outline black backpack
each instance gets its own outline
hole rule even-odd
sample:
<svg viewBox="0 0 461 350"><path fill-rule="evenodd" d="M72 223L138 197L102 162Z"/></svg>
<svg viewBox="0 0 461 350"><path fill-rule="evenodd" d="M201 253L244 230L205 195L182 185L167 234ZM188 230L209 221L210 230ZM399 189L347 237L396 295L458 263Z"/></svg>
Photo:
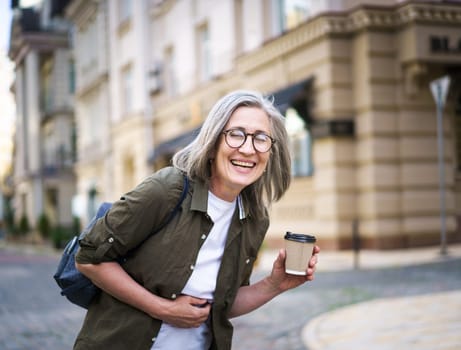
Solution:
<svg viewBox="0 0 461 350"><path fill-rule="evenodd" d="M56 282L61 289L61 295L65 296L70 302L87 309L96 295L100 292L100 289L89 279L78 271L75 266L75 256L79 247L79 242L95 224L99 218L103 217L111 207L112 203L105 202L100 205L96 214L84 230L69 241L64 249L63 253L56 271L53 276ZM158 232L169 223L176 214L180 207L187 193L189 184L188 178L184 174L184 184L182 193L177 204L163 224L152 233L152 235Z"/></svg>

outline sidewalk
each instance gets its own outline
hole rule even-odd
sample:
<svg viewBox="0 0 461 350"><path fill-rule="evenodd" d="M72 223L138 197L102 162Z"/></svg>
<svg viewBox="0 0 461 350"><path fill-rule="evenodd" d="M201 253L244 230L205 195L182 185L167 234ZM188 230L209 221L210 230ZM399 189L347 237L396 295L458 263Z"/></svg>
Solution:
<svg viewBox="0 0 461 350"><path fill-rule="evenodd" d="M406 297L377 299L336 309L313 318L303 327L300 333L303 344L310 350L392 350L396 349L415 350L461 350L461 289L442 292L436 288L430 288L437 293ZM365 270L424 264L461 258L461 244L448 246L448 256L440 256L440 247L434 247L392 251L361 251L359 258L359 270ZM330 271L352 271L354 267L354 254L350 251L322 251L319 255L317 274ZM0 239L0 249L10 250L42 255L59 257L60 252L46 246L31 246L7 243ZM275 250L265 250L260 258L255 272L266 273L270 271L277 254ZM253 327L248 334L255 339L255 333L259 328ZM261 327L260 319L256 319L258 327ZM297 344L295 348L299 349L302 344ZM249 329L249 323L244 324ZM291 348L289 346L279 348Z"/></svg>
<svg viewBox="0 0 461 350"><path fill-rule="evenodd" d="M385 251L365 250L360 251L357 259L352 251L321 251L318 258L317 272L328 271L341 271L353 269L357 260L358 268L363 270L377 268L396 267L438 262L448 259L461 258L461 244L450 244L447 249L448 254L442 257L439 246ZM265 250L259 259L259 264L257 268L264 271L270 271L273 263L278 253L276 250Z"/></svg>
<svg viewBox="0 0 461 350"><path fill-rule="evenodd" d="M309 322L304 328L302 334L303 341L309 350L342 350L355 349L392 350L396 349L415 350L456 350L461 349L461 291L454 291L420 296L388 299L379 299L342 308L322 315Z"/></svg>
<svg viewBox="0 0 461 350"><path fill-rule="evenodd" d="M302 338L305 345L309 350L344 350L355 349L392 350L396 349L417 350L461 350L461 290L411 297L378 299L345 307L320 315L309 322L302 331ZM461 244L448 246L448 254L442 257L439 247L422 248L393 251L361 251L358 261L360 270L416 265L450 259L461 258ZM354 254L348 250L339 252L320 252L317 272L349 270L354 268ZM277 252L265 252L258 269L270 269Z"/></svg>
<svg viewBox="0 0 461 350"><path fill-rule="evenodd" d="M32 244L7 241L4 239L0 239L0 248L8 251L19 252L23 253L27 255L37 255L50 256L61 257L63 249L59 250L55 249L47 244Z"/></svg>

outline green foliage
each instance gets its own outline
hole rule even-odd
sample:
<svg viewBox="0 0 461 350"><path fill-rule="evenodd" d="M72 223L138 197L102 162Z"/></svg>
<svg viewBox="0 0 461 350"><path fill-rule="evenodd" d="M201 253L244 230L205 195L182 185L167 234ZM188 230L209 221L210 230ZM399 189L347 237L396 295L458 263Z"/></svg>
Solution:
<svg viewBox="0 0 461 350"><path fill-rule="evenodd" d="M37 229L40 233L43 238L47 238L50 236L51 228L50 221L48 217L45 213L42 213L39 218L37 224Z"/></svg>
<svg viewBox="0 0 461 350"><path fill-rule="evenodd" d="M14 212L13 208L11 204L11 200L6 200L5 203L4 219L6 226L7 231L14 233L15 229L14 218Z"/></svg>
<svg viewBox="0 0 461 350"><path fill-rule="evenodd" d="M20 219L18 228L21 235L26 235L30 230L30 226L29 221L26 215L23 214Z"/></svg>
<svg viewBox="0 0 461 350"><path fill-rule="evenodd" d="M57 225L59 226L54 227L52 231L52 242L54 247L58 249L62 249L65 245L74 235L73 227L65 227L61 225Z"/></svg>
<svg viewBox="0 0 461 350"><path fill-rule="evenodd" d="M79 234L81 231L81 222L79 217L75 216L73 218L73 224L72 229L74 234Z"/></svg>
<svg viewBox="0 0 461 350"><path fill-rule="evenodd" d="M66 226L62 225L58 225L54 227L51 231L51 238L53 246L57 249L61 249L64 248L71 238L80 233L80 229L81 223L79 218L75 216L73 218L72 224Z"/></svg>

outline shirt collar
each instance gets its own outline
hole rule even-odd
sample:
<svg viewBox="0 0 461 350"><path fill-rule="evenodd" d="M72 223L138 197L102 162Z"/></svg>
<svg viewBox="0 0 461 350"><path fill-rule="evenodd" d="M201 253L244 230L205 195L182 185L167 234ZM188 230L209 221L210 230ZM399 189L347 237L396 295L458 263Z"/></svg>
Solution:
<svg viewBox="0 0 461 350"><path fill-rule="evenodd" d="M237 198L237 200L239 211L239 219L242 220L246 218L247 216L247 215L241 195L240 194Z"/></svg>
<svg viewBox="0 0 461 350"><path fill-rule="evenodd" d="M194 181L191 206L191 210L195 210L205 212L207 212L208 188L203 181ZM242 198L240 195L237 198L237 202L239 213L239 219L242 220L247 218L248 214L245 209Z"/></svg>

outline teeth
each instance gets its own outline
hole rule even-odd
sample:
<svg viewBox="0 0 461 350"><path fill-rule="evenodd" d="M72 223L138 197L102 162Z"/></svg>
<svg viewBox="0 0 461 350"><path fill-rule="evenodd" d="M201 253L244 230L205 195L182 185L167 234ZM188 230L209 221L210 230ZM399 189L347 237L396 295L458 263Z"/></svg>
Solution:
<svg viewBox="0 0 461 350"><path fill-rule="evenodd" d="M239 161L233 160L232 163L234 165L245 167L249 167L250 168L254 166L254 163L249 162Z"/></svg>

